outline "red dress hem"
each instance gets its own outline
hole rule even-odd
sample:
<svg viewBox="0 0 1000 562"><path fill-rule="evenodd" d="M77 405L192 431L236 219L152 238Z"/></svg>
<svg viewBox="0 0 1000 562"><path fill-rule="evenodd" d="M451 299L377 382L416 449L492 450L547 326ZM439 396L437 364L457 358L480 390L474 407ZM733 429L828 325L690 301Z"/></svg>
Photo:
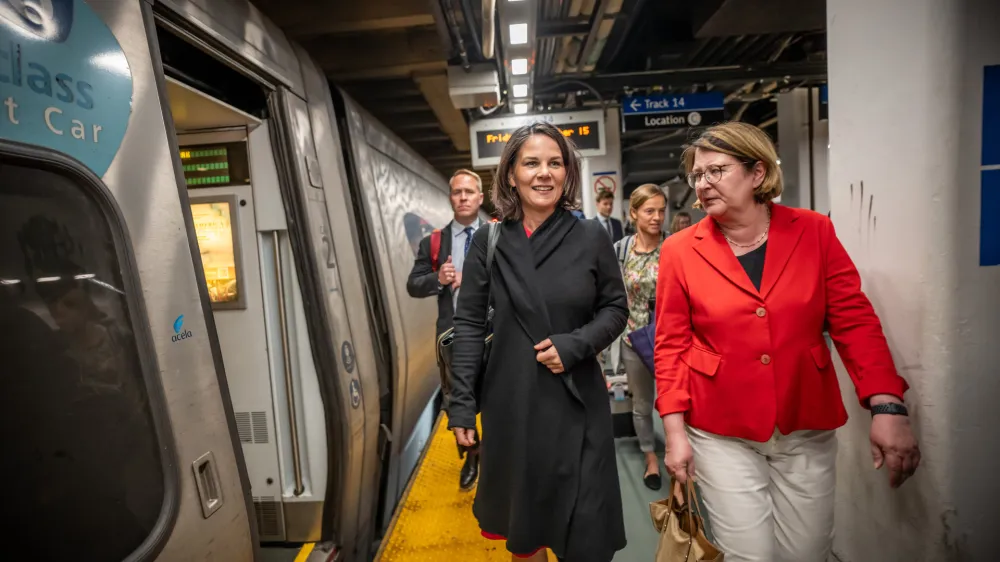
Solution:
<svg viewBox="0 0 1000 562"><path fill-rule="evenodd" d="M494 540L507 541L506 537L500 535L489 533L485 531L481 531L482 536L490 540ZM517 558L527 559L535 555L539 552L546 549L548 547L540 547L533 552L529 554L520 554L512 553L513 556Z"/></svg>

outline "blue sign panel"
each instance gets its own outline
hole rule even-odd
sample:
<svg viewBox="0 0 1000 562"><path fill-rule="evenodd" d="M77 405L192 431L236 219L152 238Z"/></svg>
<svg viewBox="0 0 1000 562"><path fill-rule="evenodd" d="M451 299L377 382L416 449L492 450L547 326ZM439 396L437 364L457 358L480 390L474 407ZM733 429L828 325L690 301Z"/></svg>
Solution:
<svg viewBox="0 0 1000 562"><path fill-rule="evenodd" d="M708 92L710 93L671 95L659 95L623 98L623 114L636 114L695 111L704 110L722 110L724 106L724 95L720 92Z"/></svg>
<svg viewBox="0 0 1000 562"><path fill-rule="evenodd" d="M993 266L1000 265L1000 65L984 67L984 77L982 119L981 198L980 260L980 266Z"/></svg>
<svg viewBox="0 0 1000 562"><path fill-rule="evenodd" d="M828 100L828 85L825 84L819 87L818 100L819 98L818 117L819 120L827 120L828 118L829 105Z"/></svg>
<svg viewBox="0 0 1000 562"><path fill-rule="evenodd" d="M671 129L705 126L725 119L723 94L719 91L699 94L663 95L628 97L624 98L622 104L622 117L624 130L648 130Z"/></svg>
<svg viewBox="0 0 1000 562"><path fill-rule="evenodd" d="M132 104L132 76L126 57L115 37L101 19L81 0L0 0L0 104L0 138L51 148L76 158L100 177L106 172L119 148L126 132Z"/></svg>

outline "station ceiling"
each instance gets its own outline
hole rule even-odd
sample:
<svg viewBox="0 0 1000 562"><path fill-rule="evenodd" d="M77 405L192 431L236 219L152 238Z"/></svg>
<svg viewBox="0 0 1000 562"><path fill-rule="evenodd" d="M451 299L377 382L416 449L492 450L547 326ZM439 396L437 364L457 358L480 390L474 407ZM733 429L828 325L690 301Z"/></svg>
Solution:
<svg viewBox="0 0 1000 562"><path fill-rule="evenodd" d="M826 83L826 0L520 0L538 5L534 50L533 112L595 107L619 102L623 94L725 92L728 117L763 126L777 137L775 94L796 87ZM493 61L482 56L483 8L511 0L253 0L262 11L314 56L328 76L447 177L458 167L471 167L468 123L482 116L485 111L455 109L448 94L447 67L490 62L502 71L503 53L499 39ZM629 133L623 137L623 169L626 191L630 184L666 181L678 175L680 147L691 131L672 133ZM487 186L493 181L490 171L481 171ZM498 20L495 35L502 37Z"/></svg>

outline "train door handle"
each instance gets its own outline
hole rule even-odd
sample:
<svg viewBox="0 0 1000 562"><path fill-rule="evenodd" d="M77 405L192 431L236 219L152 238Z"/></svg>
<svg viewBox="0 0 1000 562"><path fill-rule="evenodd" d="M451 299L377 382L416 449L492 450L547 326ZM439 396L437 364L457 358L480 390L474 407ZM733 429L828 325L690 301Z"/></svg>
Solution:
<svg viewBox="0 0 1000 562"><path fill-rule="evenodd" d="M210 518L224 503L218 470L213 454L210 450L197 459L192 465L204 519Z"/></svg>

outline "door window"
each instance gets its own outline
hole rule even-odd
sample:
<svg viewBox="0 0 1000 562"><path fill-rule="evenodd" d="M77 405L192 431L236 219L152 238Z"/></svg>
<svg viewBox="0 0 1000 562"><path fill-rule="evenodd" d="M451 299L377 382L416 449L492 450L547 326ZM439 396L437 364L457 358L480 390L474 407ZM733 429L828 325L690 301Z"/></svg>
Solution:
<svg viewBox="0 0 1000 562"><path fill-rule="evenodd" d="M74 174L19 158L0 155L0 403L0 430L4 447L0 466L14 505L4 505L10 517L3 529L10 539L30 548L32 560L78 559L116 561L127 558L152 534L165 503L166 486L161 455L166 450L156 430L146 371L152 364L137 330L144 330L144 322L135 322L130 266L122 260L124 243L98 187Z"/></svg>

